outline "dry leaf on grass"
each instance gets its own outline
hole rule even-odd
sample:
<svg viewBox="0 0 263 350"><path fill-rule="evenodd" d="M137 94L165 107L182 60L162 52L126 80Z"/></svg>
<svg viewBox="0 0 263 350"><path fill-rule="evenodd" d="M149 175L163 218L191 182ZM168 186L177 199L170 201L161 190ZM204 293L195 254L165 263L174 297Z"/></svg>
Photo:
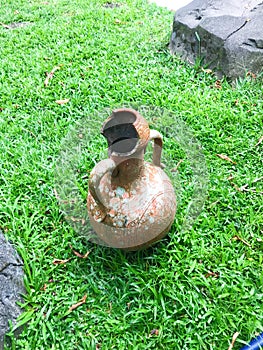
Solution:
<svg viewBox="0 0 263 350"><path fill-rule="evenodd" d="M4 23L0 22L0 25L5 28L8 29L12 28L8 25Z"/></svg>
<svg viewBox="0 0 263 350"><path fill-rule="evenodd" d="M250 72L247 72L246 76L249 77L250 77L254 79L258 78L257 77L255 73L248 71ZM249 21L248 19L247 21Z"/></svg>
<svg viewBox="0 0 263 350"><path fill-rule="evenodd" d="M222 89L221 81L220 80L216 80L215 84L215 88L220 89Z"/></svg>
<svg viewBox="0 0 263 350"><path fill-rule="evenodd" d="M208 273L204 276L207 278L211 276L214 277L218 278L219 277L219 273L217 272L208 271Z"/></svg>
<svg viewBox="0 0 263 350"><path fill-rule="evenodd" d="M159 335L159 330L157 329L153 329L152 331L151 329L150 335Z"/></svg>
<svg viewBox="0 0 263 350"><path fill-rule="evenodd" d="M237 333L233 333L235 334L233 335L231 343L228 349L228 350L232 350L234 346L236 340L239 335L239 332L235 332Z"/></svg>
<svg viewBox="0 0 263 350"><path fill-rule="evenodd" d="M234 178L233 174L230 174L228 178L227 179L227 180L232 181Z"/></svg>
<svg viewBox="0 0 263 350"><path fill-rule="evenodd" d="M47 287L47 284L44 284L43 287L40 288L41 291L45 291Z"/></svg>
<svg viewBox="0 0 263 350"><path fill-rule="evenodd" d="M251 245L246 241L244 239L237 235L233 236L232 239L236 241L240 241L249 247L251 247Z"/></svg>
<svg viewBox="0 0 263 350"><path fill-rule="evenodd" d="M13 29L25 27L32 24L31 22L13 22L7 25L1 22L0 21L0 26L1 24L4 28L9 29Z"/></svg>
<svg viewBox="0 0 263 350"><path fill-rule="evenodd" d="M222 154L216 154L216 156L222 159L230 162L234 164L236 164L236 162L234 161L226 155Z"/></svg>
<svg viewBox="0 0 263 350"><path fill-rule="evenodd" d="M61 66L56 66L50 71L52 72L46 72L46 78L44 82L44 86L47 87L49 83L49 79L50 81L53 77L55 72L61 68Z"/></svg>
<svg viewBox="0 0 263 350"><path fill-rule="evenodd" d="M252 181L252 183L255 183L260 181L263 180L263 176L258 178L257 178Z"/></svg>
<svg viewBox="0 0 263 350"><path fill-rule="evenodd" d="M80 258L84 259L87 258L90 253L90 251L88 251L84 254L85 255L81 254L73 249L72 245L70 245L70 247L72 251L74 254L75 255Z"/></svg>
<svg viewBox="0 0 263 350"><path fill-rule="evenodd" d="M176 166L172 169L171 168L171 172L177 172L180 165L183 161L183 159L179 160L179 161Z"/></svg>
<svg viewBox="0 0 263 350"><path fill-rule="evenodd" d="M214 73L213 72L213 70L211 69L206 69L202 68L202 71L208 74Z"/></svg>
<svg viewBox="0 0 263 350"><path fill-rule="evenodd" d="M69 102L69 99L64 99L60 100L56 100L55 102L60 105L61 105L65 104Z"/></svg>
<svg viewBox="0 0 263 350"><path fill-rule="evenodd" d="M260 145L261 144L263 140L263 136L261 136L258 141L256 145L255 144L256 147Z"/></svg>
<svg viewBox="0 0 263 350"><path fill-rule="evenodd" d="M234 178L234 176L230 175L228 178L228 179L230 182L230 183L237 191L242 192L250 192L259 194L263 194L263 192L258 191L254 188L249 188L249 184L241 185L243 186L239 187L232 181ZM252 184L256 183L262 180L263 178L263 177L261 177L254 179L252 182Z"/></svg>
<svg viewBox="0 0 263 350"><path fill-rule="evenodd" d="M117 24L125 24L128 22L122 21L119 19L115 19L114 23Z"/></svg>
<svg viewBox="0 0 263 350"><path fill-rule="evenodd" d="M57 265L62 264L64 264L71 260L71 258L67 259L63 259L65 260L61 259L55 259L53 260L53 264Z"/></svg>
<svg viewBox="0 0 263 350"><path fill-rule="evenodd" d="M87 296L88 295L84 295L82 299L78 302L77 303L72 305L69 309L69 311L73 311L74 310L86 302Z"/></svg>

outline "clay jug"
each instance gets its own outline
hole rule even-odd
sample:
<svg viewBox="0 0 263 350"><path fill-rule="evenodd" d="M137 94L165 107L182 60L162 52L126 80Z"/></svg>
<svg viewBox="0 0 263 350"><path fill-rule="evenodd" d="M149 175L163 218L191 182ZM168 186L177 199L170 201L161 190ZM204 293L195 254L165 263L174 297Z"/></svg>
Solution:
<svg viewBox="0 0 263 350"><path fill-rule="evenodd" d="M101 132L108 142L108 152L109 158L99 162L90 173L87 205L91 225L98 236L106 245L127 250L137 250L146 247L159 240L167 234L174 220L176 209L176 198L172 184L161 167L162 137L160 133L154 130L150 130L147 122L136 110L123 108L113 111L111 116L104 122ZM147 145L150 141L154 141L152 163L144 161L144 155Z"/></svg>

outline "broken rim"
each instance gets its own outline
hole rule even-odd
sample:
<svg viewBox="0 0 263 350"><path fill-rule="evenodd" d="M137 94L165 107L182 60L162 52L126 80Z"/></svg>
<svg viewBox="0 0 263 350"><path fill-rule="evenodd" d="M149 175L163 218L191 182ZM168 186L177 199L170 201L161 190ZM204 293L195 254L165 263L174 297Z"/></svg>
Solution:
<svg viewBox="0 0 263 350"><path fill-rule="evenodd" d="M150 136L150 131L149 126L146 120L136 111L132 109L125 108L121 108L113 111L111 116L105 121L101 130L101 134L107 139L109 152L110 156L124 157L128 157L132 155L145 149L149 140Z"/></svg>

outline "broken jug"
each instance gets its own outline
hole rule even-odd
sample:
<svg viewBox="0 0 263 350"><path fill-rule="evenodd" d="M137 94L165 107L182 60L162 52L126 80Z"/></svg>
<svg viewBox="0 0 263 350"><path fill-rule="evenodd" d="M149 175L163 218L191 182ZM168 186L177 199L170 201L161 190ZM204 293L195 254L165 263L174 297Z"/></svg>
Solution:
<svg viewBox="0 0 263 350"><path fill-rule="evenodd" d="M108 142L108 152L109 158L99 162L90 173L87 205L91 225L100 239L105 245L126 250L136 250L147 247L164 237L169 231L173 223L176 210L176 199L172 183L161 167L162 137L158 131L150 130L147 121L136 111L132 109L122 108L113 111L111 116L104 122L101 132ZM143 161L147 145L151 141L153 141L153 151L152 162Z"/></svg>

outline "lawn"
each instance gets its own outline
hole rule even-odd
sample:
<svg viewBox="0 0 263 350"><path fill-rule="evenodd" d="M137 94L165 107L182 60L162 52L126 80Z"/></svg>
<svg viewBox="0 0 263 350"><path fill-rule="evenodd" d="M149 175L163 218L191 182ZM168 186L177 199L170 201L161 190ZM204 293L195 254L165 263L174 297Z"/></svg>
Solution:
<svg viewBox="0 0 263 350"><path fill-rule="evenodd" d="M26 294L24 300L24 311L19 324L27 324L17 340L10 334L13 349L121 349L141 350L148 349L227 350L235 332L240 332L233 349L237 349L263 330L263 214L262 157L263 116L262 78L249 74L234 85L225 79L219 82L212 73L197 66L191 67L169 53L168 45L173 14L141 0L118 0L116 7L103 0L78 0L74 2L59 0L37 1L11 0L2 4L0 11L1 60L0 139L0 200L0 228L14 244L24 261ZM86 122L93 127L83 156L79 161L80 194L85 199L89 173L105 149L105 140L97 133L105 114L105 110L123 106L137 106L143 110L156 111L156 116L145 113L151 127L159 130L164 136L166 172L178 165L177 175L179 204L175 222L166 238L148 250L128 253L89 242L75 231L66 219L56 197L56 170L71 129ZM195 181L206 180L201 197L205 201L203 210L192 226L183 229L185 219L192 219L187 211L194 195ZM202 163L203 174L195 178L194 159L187 154L187 142L183 136L176 140L174 133L178 125L189 132L189 150L195 144L201 145L206 164ZM16 27L11 23L24 23Z"/></svg>

